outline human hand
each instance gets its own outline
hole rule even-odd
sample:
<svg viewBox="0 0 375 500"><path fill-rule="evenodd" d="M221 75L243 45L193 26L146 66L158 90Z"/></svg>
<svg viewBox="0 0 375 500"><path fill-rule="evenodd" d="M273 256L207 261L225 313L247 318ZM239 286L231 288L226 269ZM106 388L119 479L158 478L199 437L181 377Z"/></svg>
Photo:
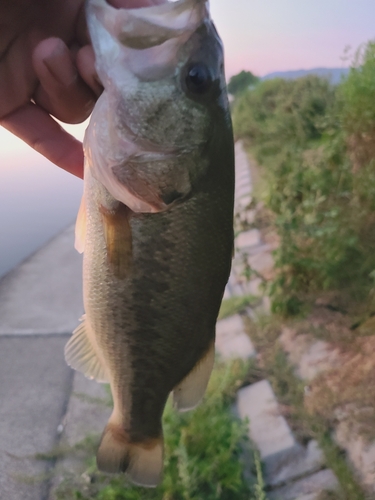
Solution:
<svg viewBox="0 0 375 500"><path fill-rule="evenodd" d="M95 61L86 26L84 11L84 0L14 0L10 2L0 0L0 18L2 22L0 33L0 124L17 136L54 163L78 177L83 177L83 155L82 144L64 130L51 116L67 123L80 123L89 116L102 89L95 72ZM112 6L133 8L162 3L167 0L109 0Z"/></svg>

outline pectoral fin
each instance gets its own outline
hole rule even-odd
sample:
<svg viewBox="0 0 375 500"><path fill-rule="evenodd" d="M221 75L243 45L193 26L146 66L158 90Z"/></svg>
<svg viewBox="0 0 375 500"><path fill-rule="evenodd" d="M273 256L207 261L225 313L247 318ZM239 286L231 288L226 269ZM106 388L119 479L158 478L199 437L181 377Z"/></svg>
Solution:
<svg viewBox="0 0 375 500"><path fill-rule="evenodd" d="M196 407L204 396L212 370L214 364L215 352L214 344L213 342L205 355L196 365L193 369L182 381L179 385L174 388L173 395L174 406L180 411L187 411Z"/></svg>
<svg viewBox="0 0 375 500"><path fill-rule="evenodd" d="M83 194L81 201L79 209L77 216L75 228L75 249L80 253L84 253L86 233L87 218L86 207L85 197Z"/></svg>
<svg viewBox="0 0 375 500"><path fill-rule="evenodd" d="M87 334L87 327L84 314L82 319L82 323L75 329L72 336L65 347L65 359L68 365L84 374L87 378L94 379L102 383L106 383L109 381L106 368L99 358Z"/></svg>
<svg viewBox="0 0 375 500"><path fill-rule="evenodd" d="M129 220L129 209L124 205L120 203L116 210L109 210L102 206L100 209L102 215L104 234L107 250L108 259L111 266L116 277L121 279L125 278L128 273L132 258L132 235Z"/></svg>

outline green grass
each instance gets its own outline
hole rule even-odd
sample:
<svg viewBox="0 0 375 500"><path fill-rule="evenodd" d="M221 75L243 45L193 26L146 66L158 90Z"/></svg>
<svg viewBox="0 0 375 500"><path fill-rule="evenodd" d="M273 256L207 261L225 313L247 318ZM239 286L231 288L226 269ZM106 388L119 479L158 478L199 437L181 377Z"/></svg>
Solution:
<svg viewBox="0 0 375 500"><path fill-rule="evenodd" d="M176 413L169 401L163 419L165 446L165 463L163 483L154 490L131 486L123 476L110 476L99 473L95 468L93 456L90 455L86 472L80 477L67 477L56 492L56 500L210 500L265 500L264 487L258 458L251 464L253 481L244 479L245 455L255 457L247 439L247 425L234 416L231 408L236 392L248 378L251 371L249 363L236 360L229 364L217 363L214 369L204 402L196 410L186 413Z"/></svg>
<svg viewBox="0 0 375 500"><path fill-rule="evenodd" d="M247 295L243 296L233 297L223 300L221 306L218 319L223 319L235 314L245 311L247 307L254 305L259 302L259 298L252 295Z"/></svg>

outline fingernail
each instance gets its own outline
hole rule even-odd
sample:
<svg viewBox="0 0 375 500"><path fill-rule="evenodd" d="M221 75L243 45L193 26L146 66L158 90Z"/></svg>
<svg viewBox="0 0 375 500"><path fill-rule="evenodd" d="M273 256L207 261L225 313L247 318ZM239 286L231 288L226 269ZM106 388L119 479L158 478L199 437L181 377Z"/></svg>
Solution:
<svg viewBox="0 0 375 500"><path fill-rule="evenodd" d="M44 63L47 68L56 81L66 87L71 86L77 80L78 74L74 67L68 50L63 43L57 45L53 51L48 57L44 58Z"/></svg>

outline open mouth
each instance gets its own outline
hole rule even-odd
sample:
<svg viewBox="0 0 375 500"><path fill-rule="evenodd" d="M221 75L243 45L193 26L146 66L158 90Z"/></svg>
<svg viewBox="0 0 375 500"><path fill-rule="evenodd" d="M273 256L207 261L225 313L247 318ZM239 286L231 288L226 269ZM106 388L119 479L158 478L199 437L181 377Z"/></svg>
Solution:
<svg viewBox="0 0 375 500"><path fill-rule="evenodd" d="M144 0L140 3L133 0L114 0L114 5L110 5L106 0L89 0L88 8L94 16L111 35L119 40L123 46L141 50L163 44L165 41L194 32L208 15L208 0Z"/></svg>

